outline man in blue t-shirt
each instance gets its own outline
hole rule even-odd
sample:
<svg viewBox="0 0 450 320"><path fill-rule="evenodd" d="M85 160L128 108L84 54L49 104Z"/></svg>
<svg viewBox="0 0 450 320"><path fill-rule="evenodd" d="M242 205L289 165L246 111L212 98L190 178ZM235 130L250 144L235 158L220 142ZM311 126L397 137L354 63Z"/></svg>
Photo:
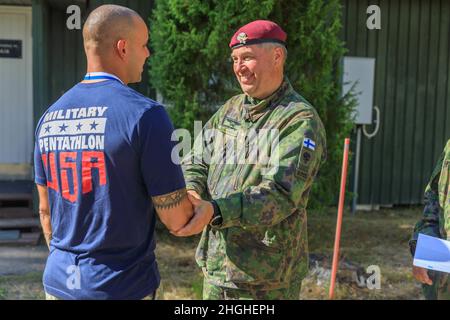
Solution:
<svg viewBox="0 0 450 320"><path fill-rule="evenodd" d="M114 5L106 5L98 8L90 14L83 28L83 36L88 65L85 80L70 89L44 113L36 128L35 165L35 180L39 194L39 210L44 234L50 250L43 278L44 289L49 299L141 299L154 293L158 287L160 279L154 252L155 246L154 230L156 217L153 208L171 232L175 232L187 223L194 213L186 194L185 183L180 166L171 157L173 145L171 138L173 127L163 106L129 88L126 84L140 81L144 63L149 56L147 26L137 13L127 8Z"/></svg>

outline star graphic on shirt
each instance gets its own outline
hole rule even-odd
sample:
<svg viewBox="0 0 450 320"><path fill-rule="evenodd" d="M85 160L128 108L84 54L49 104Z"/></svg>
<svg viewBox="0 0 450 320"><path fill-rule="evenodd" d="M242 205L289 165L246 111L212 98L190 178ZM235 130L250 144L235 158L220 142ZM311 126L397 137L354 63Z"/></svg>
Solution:
<svg viewBox="0 0 450 320"><path fill-rule="evenodd" d="M82 124L80 123L76 126L77 130L77 131L81 131Z"/></svg>
<svg viewBox="0 0 450 320"><path fill-rule="evenodd" d="M91 128L91 130L96 130L96 128L98 125L95 121L94 119L94 122L90 124Z"/></svg>
<svg viewBox="0 0 450 320"><path fill-rule="evenodd" d="M48 124L46 128L45 126L45 133L49 133L51 128Z"/></svg>
<svg viewBox="0 0 450 320"><path fill-rule="evenodd" d="M68 127L68 126L63 123L63 125L58 127L60 128L60 132L64 132L63 131L65 132Z"/></svg>

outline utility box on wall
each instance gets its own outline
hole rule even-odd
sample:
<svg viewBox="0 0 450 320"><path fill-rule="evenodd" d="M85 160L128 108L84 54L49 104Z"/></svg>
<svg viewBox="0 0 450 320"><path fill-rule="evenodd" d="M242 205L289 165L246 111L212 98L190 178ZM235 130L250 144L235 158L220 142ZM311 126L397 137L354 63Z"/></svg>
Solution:
<svg viewBox="0 0 450 320"><path fill-rule="evenodd" d="M356 94L357 104L355 112L355 124L361 125L366 124L372 124L373 97L374 87L375 63L375 58L355 57L344 57L343 62L343 93L344 95L355 85L353 93Z"/></svg>

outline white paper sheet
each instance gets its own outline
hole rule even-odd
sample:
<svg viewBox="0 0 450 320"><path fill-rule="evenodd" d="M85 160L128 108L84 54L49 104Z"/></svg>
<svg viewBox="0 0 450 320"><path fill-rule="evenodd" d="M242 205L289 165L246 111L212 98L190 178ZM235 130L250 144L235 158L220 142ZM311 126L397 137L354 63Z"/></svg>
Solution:
<svg viewBox="0 0 450 320"><path fill-rule="evenodd" d="M448 241L433 237L422 234L419 234L414 258L413 263L416 266L432 270L440 271L450 273L450 241Z"/></svg>

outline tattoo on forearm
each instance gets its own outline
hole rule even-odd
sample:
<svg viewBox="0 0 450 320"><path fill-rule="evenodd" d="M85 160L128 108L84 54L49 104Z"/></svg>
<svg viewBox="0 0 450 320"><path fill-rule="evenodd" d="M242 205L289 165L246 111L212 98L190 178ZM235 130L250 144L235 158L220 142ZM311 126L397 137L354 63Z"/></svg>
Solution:
<svg viewBox="0 0 450 320"><path fill-rule="evenodd" d="M170 209L170 208L178 206L181 202L187 195L186 189L182 189L178 190L171 193L159 196L153 197L152 196L153 203L156 209Z"/></svg>

